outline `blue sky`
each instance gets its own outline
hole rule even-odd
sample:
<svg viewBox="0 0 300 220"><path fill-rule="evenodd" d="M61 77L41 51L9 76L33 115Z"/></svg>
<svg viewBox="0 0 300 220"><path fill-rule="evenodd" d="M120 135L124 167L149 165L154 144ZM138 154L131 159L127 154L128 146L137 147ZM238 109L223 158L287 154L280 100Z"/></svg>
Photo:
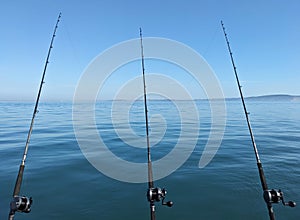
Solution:
<svg viewBox="0 0 300 220"><path fill-rule="evenodd" d="M81 75L88 65L97 55L116 44L123 41L139 37L139 27L143 28L143 37L162 37L178 41L194 49L205 59L214 71L219 80L226 97L238 97L238 92L220 22L223 20L229 37L239 75L245 96L273 94L285 94L300 95L300 13L300 2L296 0L282 1L277 0L259 1L218 0L150 1L93 0L79 1L38 0L18 1L1 1L0 14L1 33L0 38L0 100L35 100L47 52L53 30L58 14L62 11L62 16L50 60L42 95L42 100L72 100L75 89ZM197 88L189 77L182 77L182 82L187 88L191 84L192 93L196 94ZM104 98L109 98L116 88L117 82L111 82L112 86L106 86L107 90L103 94ZM151 62L146 61L146 70L150 70ZM115 81L119 77L112 77Z"/></svg>

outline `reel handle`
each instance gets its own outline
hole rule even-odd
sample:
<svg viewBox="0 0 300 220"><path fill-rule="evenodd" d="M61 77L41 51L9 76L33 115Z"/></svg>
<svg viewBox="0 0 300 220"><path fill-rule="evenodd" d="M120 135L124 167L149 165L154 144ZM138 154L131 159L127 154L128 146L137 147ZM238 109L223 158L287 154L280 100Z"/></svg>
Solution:
<svg viewBox="0 0 300 220"><path fill-rule="evenodd" d="M279 203L281 201L284 206L295 207L296 205L297 204L293 201L285 202L284 199L283 193L280 189L278 190L273 189L271 190L265 190L263 196L266 203Z"/></svg>
<svg viewBox="0 0 300 220"><path fill-rule="evenodd" d="M296 206L296 202L290 201L286 203L285 201L284 206L295 207Z"/></svg>

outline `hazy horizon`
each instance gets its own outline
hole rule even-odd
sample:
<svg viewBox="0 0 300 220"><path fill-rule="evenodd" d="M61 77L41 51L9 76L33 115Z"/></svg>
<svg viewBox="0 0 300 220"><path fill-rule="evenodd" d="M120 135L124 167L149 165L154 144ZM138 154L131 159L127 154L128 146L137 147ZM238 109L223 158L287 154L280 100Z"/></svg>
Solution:
<svg viewBox="0 0 300 220"><path fill-rule="evenodd" d="M248 99L253 99L258 98L256 99L266 98L264 99L275 98L272 100L276 100L276 96L278 98L287 98L285 99L292 98L296 98L300 100L300 95L280 94L270 94L270 95L250 96L246 96L243 98ZM206 98L188 99L177 99L159 98L155 98L147 97L147 100L176 100L180 101L197 100L223 100L219 98L211 99ZM36 98L35 98L31 100L29 99L0 99L0 102L26 102L31 103L36 101ZM39 101L42 103L51 102L73 102L73 100L67 100L52 99L48 100L43 100ZM107 101L134 101L132 100L134 99L97 99L96 102ZM225 97L225 100L238 99L240 99L240 97ZM95 101L83 100L78 102L89 102L87 103L94 102ZM143 101L143 99L137 99L139 100L134 100L135 101Z"/></svg>

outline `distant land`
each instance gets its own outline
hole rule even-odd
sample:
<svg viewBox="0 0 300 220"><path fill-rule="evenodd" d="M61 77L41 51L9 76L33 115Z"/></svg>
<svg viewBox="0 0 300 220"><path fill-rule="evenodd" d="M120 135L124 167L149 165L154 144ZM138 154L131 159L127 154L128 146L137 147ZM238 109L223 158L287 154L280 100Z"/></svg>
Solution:
<svg viewBox="0 0 300 220"><path fill-rule="evenodd" d="M253 96L245 97L245 100L254 101L279 101L296 102L300 102L300 95L293 95L279 94L275 94L273 95L269 95ZM168 100L164 97L156 98L149 97L146 99L154 101L156 100L159 101L164 100ZM232 98L225 98L226 101L233 101L240 100L240 97L236 97ZM203 100L204 101L209 99L205 98L202 98L204 99L193 99L195 100L199 100L199 101ZM220 100L224 100L222 99L211 99L216 101ZM184 101L186 100L176 99L175 100L180 101ZM129 101L127 100L114 100L117 101ZM140 101L143 101L143 99L140 99ZM98 100L96 101L100 101L102 100ZM110 101L112 101L111 99Z"/></svg>
<svg viewBox="0 0 300 220"><path fill-rule="evenodd" d="M275 95L267 95L257 96L245 97L246 100L257 101L285 101L296 102L300 102L300 96L288 95L282 94L279 94ZM226 100L234 100L239 99L241 98L226 98Z"/></svg>
<svg viewBox="0 0 300 220"><path fill-rule="evenodd" d="M254 101L279 101L296 102L300 102L300 95L295 95L277 94L273 94L275 95L271 95L253 96L245 97L245 100ZM147 100L156 101L168 100L167 98L163 97L157 98L147 97ZM233 101L240 100L240 97L236 97L232 98L225 98L226 101ZM195 100L201 101L206 101L209 99L205 98L201 99L193 99ZM131 101L126 99L122 100L121 99L119 100L113 100L116 101ZM216 101L220 100L222 100L224 99L220 99L216 98L217 99L211 99ZM187 100L175 99L174 100L181 101L185 101ZM143 101L142 97L139 101ZM99 101L104 101L102 100L96 100ZM109 101L114 101L112 100L106 100Z"/></svg>

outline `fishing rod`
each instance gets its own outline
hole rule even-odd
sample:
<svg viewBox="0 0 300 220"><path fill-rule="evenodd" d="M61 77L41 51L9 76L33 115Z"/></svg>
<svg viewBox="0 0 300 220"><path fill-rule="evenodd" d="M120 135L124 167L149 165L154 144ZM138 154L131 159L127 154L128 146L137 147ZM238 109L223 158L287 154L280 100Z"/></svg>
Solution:
<svg viewBox="0 0 300 220"><path fill-rule="evenodd" d="M31 206L33 201L31 196L30 198L29 198L25 196L20 196L21 184L22 184L23 176L25 165L26 158L27 156L30 139L32 132L35 117L38 112L38 106L41 93L43 84L44 84L44 79L46 71L49 61L50 54L53 47L53 43L57 28L61 17L61 13L60 12L54 29L54 30L49 48L42 76L34 109L28 134L26 142L22 160L20 165L19 170L14 189L13 195L13 199L10 204L9 220L13 220L14 218L15 212L20 212L29 213L31 210Z"/></svg>
<svg viewBox="0 0 300 220"><path fill-rule="evenodd" d="M223 22L221 20L221 23L225 38L230 56L232 65L234 70L235 76L237 83L245 115L253 147L256 159L260 180L262 186L263 192L263 197L268 209L270 220L275 220L275 216L272 204L281 202L285 206L295 207L296 203L292 201L286 202L284 200L283 193L281 190L269 189L268 188L261 161L259 157L258 151L250 123L249 116L249 112L247 111L244 98L238 76L232 53L227 35L225 29Z"/></svg>
<svg viewBox="0 0 300 220"><path fill-rule="evenodd" d="M155 202L157 202L162 201L162 205L165 205L169 207L172 207L173 203L172 201L164 202L165 197L167 193L166 189L162 189L158 187L155 188L154 185L152 167L151 154L150 145L149 134L148 113L147 103L146 88L145 74L144 61L143 45L142 34L142 30L140 27L140 35L141 55L142 71L143 79L143 83L144 91L143 89L144 99L145 118L146 130L147 154L148 176L148 183L147 198L150 204L150 212L151 220L155 220L156 219L155 212Z"/></svg>

